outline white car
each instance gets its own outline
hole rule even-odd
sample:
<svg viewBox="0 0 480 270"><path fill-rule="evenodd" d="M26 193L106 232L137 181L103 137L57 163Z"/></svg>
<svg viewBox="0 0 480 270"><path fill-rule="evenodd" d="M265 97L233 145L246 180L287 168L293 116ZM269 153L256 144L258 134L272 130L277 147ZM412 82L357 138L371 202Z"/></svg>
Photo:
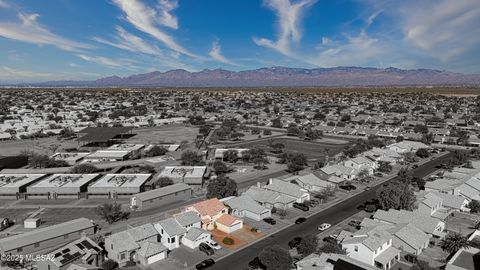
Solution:
<svg viewBox="0 0 480 270"><path fill-rule="evenodd" d="M331 227L331 224L325 223L324 223L320 225L319 224L318 229L320 231L324 231Z"/></svg>
<svg viewBox="0 0 480 270"><path fill-rule="evenodd" d="M217 250L221 249L221 247L216 241L209 239L211 240L207 240L204 242L214 249Z"/></svg>

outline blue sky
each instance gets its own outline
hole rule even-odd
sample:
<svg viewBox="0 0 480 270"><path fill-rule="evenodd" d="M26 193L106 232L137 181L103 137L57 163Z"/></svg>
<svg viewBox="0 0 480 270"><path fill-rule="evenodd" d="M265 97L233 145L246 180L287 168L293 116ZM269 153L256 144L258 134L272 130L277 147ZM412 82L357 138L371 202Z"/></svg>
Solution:
<svg viewBox="0 0 480 270"><path fill-rule="evenodd" d="M242 70L274 66L303 67L307 68L345 66L416 68L428 68L467 73L480 73L480 0L228 0L50 0L46 1L26 0L0 0L0 82L30 82L71 79L86 80L113 75L123 76L156 70L185 69L191 71L220 68L231 70Z"/></svg>

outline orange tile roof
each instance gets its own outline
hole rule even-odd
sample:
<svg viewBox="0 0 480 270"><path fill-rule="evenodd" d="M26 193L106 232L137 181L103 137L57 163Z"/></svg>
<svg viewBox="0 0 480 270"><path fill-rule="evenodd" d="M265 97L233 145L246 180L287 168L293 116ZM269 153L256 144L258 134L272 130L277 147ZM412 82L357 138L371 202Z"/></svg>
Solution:
<svg viewBox="0 0 480 270"><path fill-rule="evenodd" d="M228 214L224 214L216 220L216 222L227 226L230 226L235 223L242 220L240 220Z"/></svg>
<svg viewBox="0 0 480 270"><path fill-rule="evenodd" d="M226 206L216 198L212 198L212 199L207 200L196 203L191 206L196 209L202 217L203 216L207 215L211 216L214 216L221 212L222 210L226 208Z"/></svg>

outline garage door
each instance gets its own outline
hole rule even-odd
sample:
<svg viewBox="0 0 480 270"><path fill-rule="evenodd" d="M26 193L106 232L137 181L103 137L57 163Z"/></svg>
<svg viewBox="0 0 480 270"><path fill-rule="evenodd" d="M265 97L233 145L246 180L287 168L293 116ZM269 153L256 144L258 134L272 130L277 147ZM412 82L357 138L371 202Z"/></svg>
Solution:
<svg viewBox="0 0 480 270"><path fill-rule="evenodd" d="M166 257L166 253L165 252L161 252L163 253L160 253L156 255L152 256L147 259L147 263L150 264L154 263L163 259Z"/></svg>
<svg viewBox="0 0 480 270"><path fill-rule="evenodd" d="M231 226L230 228L230 232L233 232L242 228L242 223L240 222L238 223L237 223Z"/></svg>

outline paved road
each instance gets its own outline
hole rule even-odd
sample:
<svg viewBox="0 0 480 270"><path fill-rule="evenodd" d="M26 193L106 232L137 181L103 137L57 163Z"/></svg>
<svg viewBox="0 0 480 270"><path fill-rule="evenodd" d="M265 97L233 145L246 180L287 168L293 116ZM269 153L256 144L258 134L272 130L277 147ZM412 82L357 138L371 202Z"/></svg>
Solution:
<svg viewBox="0 0 480 270"><path fill-rule="evenodd" d="M295 236L301 236L318 233L317 226L324 222L334 225L351 216L360 211L356 209L362 203L375 197L376 191L380 186L379 185L369 190L352 197L307 219L307 221L301 224L291 226L272 235L248 247L218 261L214 266L208 269L216 270L214 269L222 270L226 269L233 270L237 269L242 270L247 268L248 262L258 255L258 253L266 247L274 245L279 245L284 248L288 249L287 243ZM413 171L414 176L423 177L431 173L436 170L435 166L443 162L452 155L448 154L433 161L428 162Z"/></svg>

